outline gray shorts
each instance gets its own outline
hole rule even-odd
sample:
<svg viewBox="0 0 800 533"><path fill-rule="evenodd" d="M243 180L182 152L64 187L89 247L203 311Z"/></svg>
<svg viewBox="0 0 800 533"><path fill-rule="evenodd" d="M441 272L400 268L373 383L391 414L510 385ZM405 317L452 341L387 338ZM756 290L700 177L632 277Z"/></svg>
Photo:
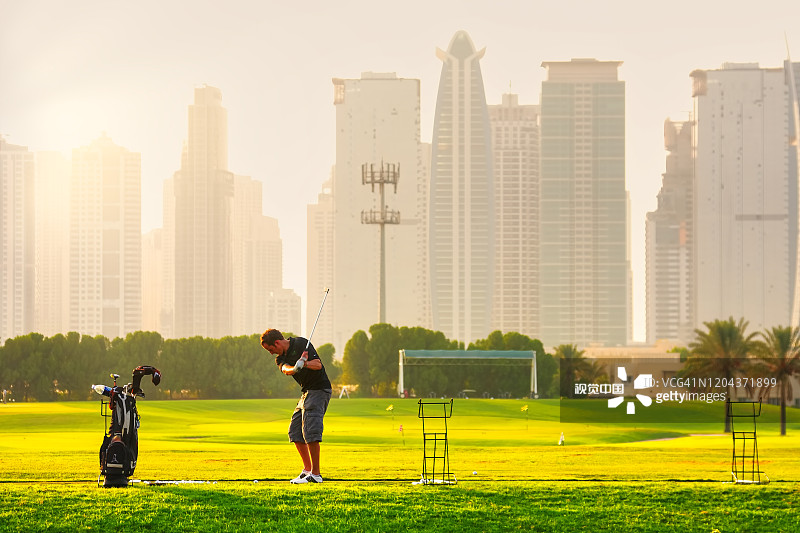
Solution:
<svg viewBox="0 0 800 533"><path fill-rule="evenodd" d="M298 403L292 415L288 433L290 442L322 442L323 420L332 392L331 388L323 390L309 390L304 393Z"/></svg>

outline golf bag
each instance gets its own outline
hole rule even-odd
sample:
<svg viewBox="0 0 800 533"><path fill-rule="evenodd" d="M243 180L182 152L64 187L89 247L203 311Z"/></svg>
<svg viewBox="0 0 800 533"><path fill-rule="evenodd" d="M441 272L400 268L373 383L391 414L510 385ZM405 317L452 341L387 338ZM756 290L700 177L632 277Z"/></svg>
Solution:
<svg viewBox="0 0 800 533"><path fill-rule="evenodd" d="M130 476L135 472L138 456L138 440L139 418L136 404L137 398L146 396L140 386L142 376L152 375L152 383L157 386L160 382L161 374L154 366L140 366L133 370L133 382L121 387L116 385L117 374L110 374L114 379L114 386L93 385L95 391L109 398L108 403L101 402L101 414L110 421L99 452L101 475L104 479L103 487L126 487Z"/></svg>

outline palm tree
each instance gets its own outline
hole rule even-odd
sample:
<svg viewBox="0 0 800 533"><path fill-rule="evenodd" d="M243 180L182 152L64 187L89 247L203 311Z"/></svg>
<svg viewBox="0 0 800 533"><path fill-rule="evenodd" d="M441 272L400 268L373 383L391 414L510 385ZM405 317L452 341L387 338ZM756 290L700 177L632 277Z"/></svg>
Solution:
<svg viewBox="0 0 800 533"><path fill-rule="evenodd" d="M587 365L587 369L586 367L578 378L588 383L609 383L609 375L607 365L599 361L594 361Z"/></svg>
<svg viewBox="0 0 800 533"><path fill-rule="evenodd" d="M685 364L683 375L687 377L708 378L718 378L724 381L727 390L725 405L725 432L730 432L730 421L727 416L728 406L731 396L731 384L734 378L743 374L749 368L747 358L760 344L756 337L757 333L746 334L749 323L742 318L737 322L731 317L727 320L716 320L712 322L703 322L708 331L695 330L696 339L689 346L691 353Z"/></svg>
<svg viewBox="0 0 800 533"><path fill-rule="evenodd" d="M793 399L792 379L793 375L800 375L800 328L788 326L777 326L760 334L764 340L757 352L757 356L763 363L761 376L770 379L774 378L778 391L778 397L780 401L780 419L781 435L786 435L786 404ZM770 385L761 386L760 394L769 393Z"/></svg>
<svg viewBox="0 0 800 533"><path fill-rule="evenodd" d="M559 363L561 395L571 398L574 396L574 388L575 380L580 376L591 370L591 363L583 357L584 351L578 349L576 345L572 344L567 345L563 344L557 347L553 356Z"/></svg>

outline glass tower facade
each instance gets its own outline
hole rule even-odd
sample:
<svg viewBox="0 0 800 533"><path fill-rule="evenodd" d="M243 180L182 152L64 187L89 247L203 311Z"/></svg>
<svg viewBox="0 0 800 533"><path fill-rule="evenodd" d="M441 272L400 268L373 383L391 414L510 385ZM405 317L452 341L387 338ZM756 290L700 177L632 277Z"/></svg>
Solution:
<svg viewBox="0 0 800 533"><path fill-rule="evenodd" d="M549 77L542 84L541 98L540 281L540 307L541 339L546 346L564 344L613 346L626 344L630 336L631 279L628 228L628 199L625 184L625 83L618 78L619 61L600 62L594 59L574 59L568 62L544 62Z"/></svg>

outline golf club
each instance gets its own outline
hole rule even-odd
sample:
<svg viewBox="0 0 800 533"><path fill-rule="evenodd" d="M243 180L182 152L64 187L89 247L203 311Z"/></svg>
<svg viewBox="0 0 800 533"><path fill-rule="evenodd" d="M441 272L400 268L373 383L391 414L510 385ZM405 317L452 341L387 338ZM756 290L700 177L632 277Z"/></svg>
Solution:
<svg viewBox="0 0 800 533"><path fill-rule="evenodd" d="M308 342L306 348L307 352L312 337L318 321L320 317L321 313L323 307L329 291L330 289L326 287L324 290L324 296L316 318L311 331L308 338Z"/></svg>

